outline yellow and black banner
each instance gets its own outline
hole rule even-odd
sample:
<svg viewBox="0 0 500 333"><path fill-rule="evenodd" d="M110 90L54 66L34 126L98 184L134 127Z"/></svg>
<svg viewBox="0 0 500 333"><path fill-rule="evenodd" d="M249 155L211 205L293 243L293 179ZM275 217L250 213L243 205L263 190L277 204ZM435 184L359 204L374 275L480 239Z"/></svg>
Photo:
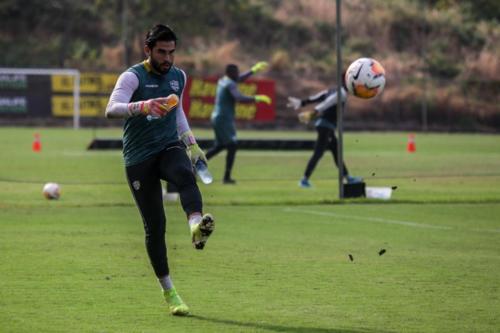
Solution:
<svg viewBox="0 0 500 333"><path fill-rule="evenodd" d="M104 116L104 112L110 95L116 82L118 75L113 73L94 73L89 72L80 74L80 117L100 117ZM51 97L52 115L56 117L73 117L73 99L74 77L65 75L51 75L51 82L52 92Z"/></svg>
<svg viewBox="0 0 500 333"><path fill-rule="evenodd" d="M44 75L0 74L0 116L19 117L52 117L69 118L74 116L74 77L70 75ZM79 88L80 100L80 117L86 117L103 118L108 101L119 75L115 73L106 73L86 72L80 74L80 84ZM217 77L207 78L188 78L183 97L183 107L188 118L205 121L209 121L214 106L217 84ZM238 89L245 95L252 96L259 94L266 94L272 98L272 105L266 105L262 103L236 103L236 119L243 121L269 122L275 120L275 92L274 81L262 79L256 80L251 79L239 84Z"/></svg>
<svg viewBox="0 0 500 333"><path fill-rule="evenodd" d="M272 98L272 104L268 105L261 103L237 103L235 107L235 116L237 120L244 121L269 122L275 120L275 88L274 81L263 79L251 79L238 84L238 88L241 93L248 96L254 96L257 94L264 94ZM214 107L217 85L217 78L212 77L210 78L188 78L183 99L183 106L186 113L190 119L209 120Z"/></svg>
<svg viewBox="0 0 500 333"><path fill-rule="evenodd" d="M0 116L17 117L73 117L74 111L74 77L70 75L42 75L20 74L0 74ZM118 78L118 74L112 73L95 73L89 72L80 74L80 117L102 117L110 95Z"/></svg>

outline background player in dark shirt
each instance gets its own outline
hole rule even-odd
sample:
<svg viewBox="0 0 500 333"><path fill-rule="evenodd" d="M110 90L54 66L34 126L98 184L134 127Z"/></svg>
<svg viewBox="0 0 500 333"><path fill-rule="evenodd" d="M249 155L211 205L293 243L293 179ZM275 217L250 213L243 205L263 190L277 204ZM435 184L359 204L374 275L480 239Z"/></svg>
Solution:
<svg viewBox="0 0 500 333"><path fill-rule="evenodd" d="M288 97L288 107L298 110L302 107L309 104L318 103L312 111L304 111L299 114L299 120L306 124L313 120L317 133L317 137L313 154L309 160L302 178L299 182L299 186L306 188L311 187L310 178L317 164L323 155L325 150L329 149L333 156L336 165L338 166L337 146L338 142L335 133L337 121L337 104L339 100L344 104L347 99L347 94L344 82L341 88L340 98L336 87L322 91L316 94L301 100L295 97ZM344 162L343 169L343 176L346 182L351 183L361 182L362 178L350 176L347 168Z"/></svg>

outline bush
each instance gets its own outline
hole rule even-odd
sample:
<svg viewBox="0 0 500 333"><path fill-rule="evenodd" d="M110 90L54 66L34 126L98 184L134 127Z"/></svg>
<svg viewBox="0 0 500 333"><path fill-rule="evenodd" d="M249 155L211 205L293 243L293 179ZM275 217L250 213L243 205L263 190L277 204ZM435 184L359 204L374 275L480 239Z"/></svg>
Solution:
<svg viewBox="0 0 500 333"><path fill-rule="evenodd" d="M455 59L456 55L449 52L447 43L443 41L437 40L430 44L428 49L426 53L425 60L427 67L428 72L433 76L439 78L445 78L450 79L456 77L461 71L460 62Z"/></svg>
<svg viewBox="0 0 500 333"><path fill-rule="evenodd" d="M313 40L312 32L302 23L298 21L294 21L286 25L282 26L281 31L278 31L275 35L276 42L283 47L290 47L294 48L302 46Z"/></svg>
<svg viewBox="0 0 500 333"><path fill-rule="evenodd" d="M375 46L374 41L372 38L366 37L355 37L348 39L346 45L352 52L356 52L363 55L368 56L368 57L375 53L376 49Z"/></svg>
<svg viewBox="0 0 500 333"><path fill-rule="evenodd" d="M427 19L424 12L414 6L408 5L407 6L403 4L395 8L392 14L392 21L390 22L389 33L394 49L400 52L406 50L411 50L420 49L422 37L430 34L432 28Z"/></svg>
<svg viewBox="0 0 500 333"><path fill-rule="evenodd" d="M276 51L272 54L270 63L273 70L280 71L284 71L290 68L291 66L291 62L288 53L284 50L281 49Z"/></svg>

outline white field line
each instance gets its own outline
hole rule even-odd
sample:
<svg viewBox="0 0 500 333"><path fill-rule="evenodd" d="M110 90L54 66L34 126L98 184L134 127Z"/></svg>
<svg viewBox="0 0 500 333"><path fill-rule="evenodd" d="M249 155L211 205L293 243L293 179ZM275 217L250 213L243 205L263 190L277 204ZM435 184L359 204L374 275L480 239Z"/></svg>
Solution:
<svg viewBox="0 0 500 333"><path fill-rule="evenodd" d="M442 226L405 221L380 218L370 217L365 217L352 215L348 215L329 212L324 212L308 210L297 209L291 208L285 208L284 211L289 212L300 213L314 215L333 217L340 218L357 220L371 222L389 224L401 225L410 227L421 228L435 229L448 230L453 229L452 227Z"/></svg>
<svg viewBox="0 0 500 333"><path fill-rule="evenodd" d="M500 233L500 229L472 229L472 231L481 232L496 233Z"/></svg>

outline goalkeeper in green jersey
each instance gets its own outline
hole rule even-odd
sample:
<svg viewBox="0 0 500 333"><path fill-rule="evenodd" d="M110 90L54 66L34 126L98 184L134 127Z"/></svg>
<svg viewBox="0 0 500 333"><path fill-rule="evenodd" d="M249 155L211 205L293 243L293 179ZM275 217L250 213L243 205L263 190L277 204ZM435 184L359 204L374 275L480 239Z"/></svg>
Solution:
<svg viewBox="0 0 500 333"><path fill-rule="evenodd" d="M258 62L248 71L240 75L239 69L236 65L232 64L227 65L225 73L226 75L218 80L215 102L215 107L211 116L211 120L215 134L214 146L209 149L206 154L208 160L223 150L227 149L226 161L223 182L225 184L236 184L231 175L232 169L237 149L237 140L235 122L235 106L236 102L262 102L267 104L271 104L271 98L265 95L248 96L244 95L238 90L237 83L245 80L255 73L265 70L268 66L267 62Z"/></svg>
<svg viewBox="0 0 500 333"><path fill-rule="evenodd" d="M147 33L144 48L147 59L133 66L119 76L106 109L106 118L124 118L123 137L123 152L126 174L131 192L139 209L144 227L146 248L152 266L162 288L164 296L170 308L171 313L175 315L188 315L189 309L177 293L172 281L168 264L165 238L166 226L166 219L163 205L161 179L173 184L178 190L182 206L186 214L193 245L198 250L202 250L214 228L214 218L209 214L202 215L202 197L195 178L192 165L199 159L206 160L204 153L199 147L189 127L182 106L183 93L186 83L186 73L173 65L177 41L175 33L167 26L159 24L155 26Z"/></svg>

